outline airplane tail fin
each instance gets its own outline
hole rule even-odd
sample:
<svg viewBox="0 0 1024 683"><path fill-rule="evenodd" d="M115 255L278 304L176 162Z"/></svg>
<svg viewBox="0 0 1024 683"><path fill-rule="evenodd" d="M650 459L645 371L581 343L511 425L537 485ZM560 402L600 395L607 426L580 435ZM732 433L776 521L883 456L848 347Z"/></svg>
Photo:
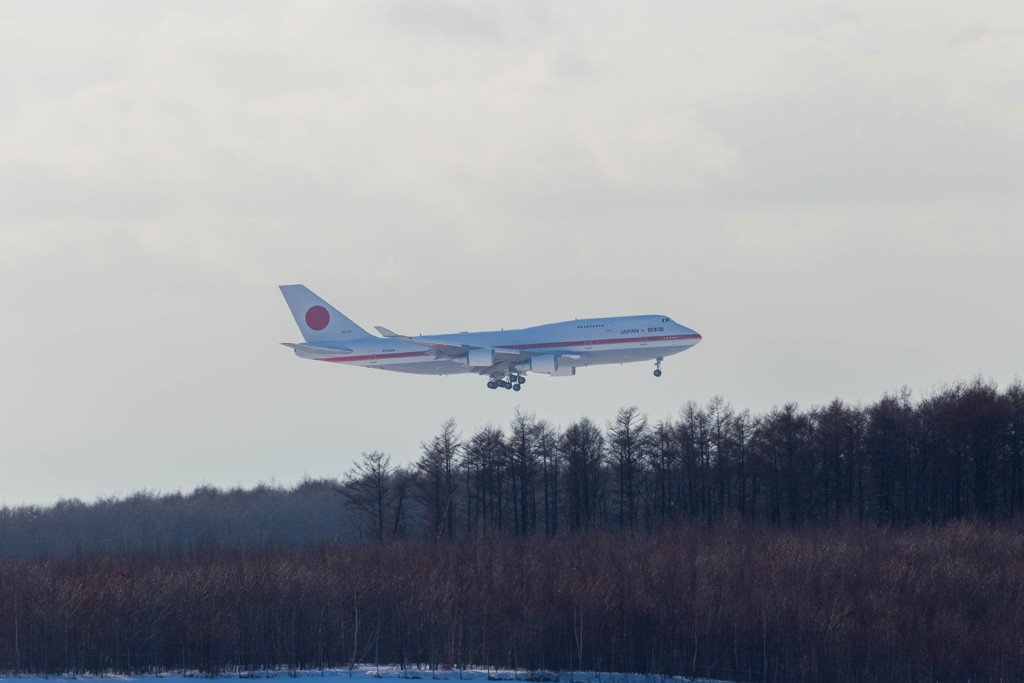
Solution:
<svg viewBox="0 0 1024 683"><path fill-rule="evenodd" d="M372 337L369 333L303 285L281 285L280 289L306 342L336 341Z"/></svg>

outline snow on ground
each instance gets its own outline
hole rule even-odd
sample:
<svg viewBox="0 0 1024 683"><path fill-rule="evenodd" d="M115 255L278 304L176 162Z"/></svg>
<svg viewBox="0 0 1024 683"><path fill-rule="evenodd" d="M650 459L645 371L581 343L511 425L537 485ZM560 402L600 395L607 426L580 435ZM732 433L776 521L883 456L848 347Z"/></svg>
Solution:
<svg viewBox="0 0 1024 683"><path fill-rule="evenodd" d="M639 674L619 674L584 672L554 672L471 669L430 671L428 665L417 668L411 666L405 671L398 665L376 666L371 664L339 669L319 669L295 671L283 670L244 672L226 672L215 675L219 679L281 679L281 683L293 678L310 679L307 683L315 683L314 679L332 679L332 683L342 683L348 679L366 679L370 678L466 681L513 681L549 683L684 683L717 683L709 679L681 679L677 677L650 676ZM208 673L194 671L183 673L151 674L130 676L117 674L72 676L68 675L34 676L0 675L0 679L35 679L48 681L85 683L198 683L198 679L211 678Z"/></svg>

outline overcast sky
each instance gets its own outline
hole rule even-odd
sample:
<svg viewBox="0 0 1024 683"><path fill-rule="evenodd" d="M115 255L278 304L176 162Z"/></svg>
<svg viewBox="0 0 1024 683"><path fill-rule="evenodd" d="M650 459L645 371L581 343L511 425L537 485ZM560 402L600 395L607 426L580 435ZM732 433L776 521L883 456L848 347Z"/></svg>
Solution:
<svg viewBox="0 0 1024 683"><path fill-rule="evenodd" d="M362 451L380 449L407 463L450 416L468 434L487 423L506 424L517 404L563 427L584 414L604 424L623 406L636 405L656 420L674 417L686 402L718 396L757 413L785 403L868 402L908 385L918 396L948 382L982 376L1005 386L1022 375L1024 211L1024 5L1018 2L485 2L5 2L0 13L0 505L164 491L342 475ZM699 347L668 359L657 381L647 363L581 369L575 379L533 376L523 392L488 391L477 376L423 377L302 361L277 342L302 340L276 285L303 282L363 326L383 325L408 334L519 327L577 317L654 313L670 316L705 336Z"/></svg>

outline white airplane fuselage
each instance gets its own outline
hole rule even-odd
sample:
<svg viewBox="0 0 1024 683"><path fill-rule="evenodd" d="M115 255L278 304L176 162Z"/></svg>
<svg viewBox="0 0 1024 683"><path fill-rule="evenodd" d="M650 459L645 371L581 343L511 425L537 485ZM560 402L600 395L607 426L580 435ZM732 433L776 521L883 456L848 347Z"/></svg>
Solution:
<svg viewBox="0 0 1024 683"><path fill-rule="evenodd" d="M420 336L415 338L485 348L496 348L557 355L563 359L558 368L651 361L681 352L697 344L702 338L695 331L673 322L666 322L666 316L646 315L565 321L520 329ZM371 337L367 339L344 342L350 354L315 359L325 362L418 374L444 375L463 373L480 373L481 368L436 358L428 347L396 339Z"/></svg>
<svg viewBox="0 0 1024 683"><path fill-rule="evenodd" d="M663 315L647 315L570 320L520 329L417 336L403 336L381 327L376 328L382 336L374 336L302 285L286 285L281 288L305 343L285 343L300 357L323 362L416 374L441 375L472 373L489 377L488 386L520 389L528 372L571 377L579 367L655 360L655 376L661 376L660 364L663 358L691 348L701 341L701 335Z"/></svg>

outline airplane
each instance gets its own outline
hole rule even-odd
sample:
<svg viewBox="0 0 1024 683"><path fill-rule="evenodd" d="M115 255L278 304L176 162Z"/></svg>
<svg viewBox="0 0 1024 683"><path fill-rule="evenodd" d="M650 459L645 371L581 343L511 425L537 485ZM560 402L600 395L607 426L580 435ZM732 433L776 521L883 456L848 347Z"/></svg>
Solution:
<svg viewBox="0 0 1024 683"><path fill-rule="evenodd" d="M528 371L558 377L575 375L577 367L649 361L655 361L654 377L660 377L663 357L687 350L701 341L701 335L663 315L648 315L568 320L526 328L484 332L412 336L402 335L380 326L375 328L381 336L373 336L302 284L279 286L304 339L305 343L283 343L301 358L415 374L444 375L470 373L488 377L487 388L521 391Z"/></svg>

